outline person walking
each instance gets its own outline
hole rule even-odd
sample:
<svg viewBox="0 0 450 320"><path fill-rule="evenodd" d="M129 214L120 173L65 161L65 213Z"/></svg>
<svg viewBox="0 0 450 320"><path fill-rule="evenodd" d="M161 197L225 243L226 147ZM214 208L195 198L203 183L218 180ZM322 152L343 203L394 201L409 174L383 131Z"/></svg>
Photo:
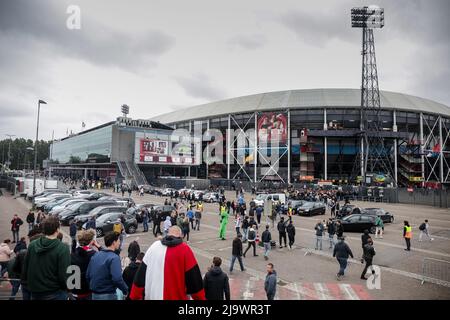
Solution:
<svg viewBox="0 0 450 320"><path fill-rule="evenodd" d="M277 274L272 263L268 263L267 266L267 273L264 284L264 288L268 300L274 300L276 294Z"/></svg>
<svg viewBox="0 0 450 320"><path fill-rule="evenodd" d="M203 206L204 205L201 205L201 209L200 210L197 205L197 208L197 209L194 214L194 222L195 220L194 230L200 231L200 223L202 218Z"/></svg>
<svg viewBox="0 0 450 320"><path fill-rule="evenodd" d="M28 288L31 293L31 300L67 300L67 280L68 276L67 269L71 263L70 251L68 245L57 239L60 232L60 223L57 217L48 217L41 224L43 236L31 242L29 245L25 259L24 268L24 277L23 281L27 283Z"/></svg>
<svg viewBox="0 0 450 320"><path fill-rule="evenodd" d="M23 221L19 218L17 214L16 213L11 221L11 230L13 235L13 239L12 243L17 243L15 242L19 241L19 235L20 227L23 223Z"/></svg>
<svg viewBox="0 0 450 320"><path fill-rule="evenodd" d="M347 264L349 256L353 258L353 254L351 250L345 241L345 237L340 237L337 244L335 245L333 253L333 257L336 257L340 267L338 272L337 275L337 280L340 281L345 274L345 269L347 268Z"/></svg>
<svg viewBox="0 0 450 320"><path fill-rule="evenodd" d="M166 216L166 218L163 225L164 236L166 236L170 227L172 227L171 218L170 216Z"/></svg>
<svg viewBox="0 0 450 320"><path fill-rule="evenodd" d="M412 234L412 228L409 223L408 221L404 221L403 236L405 240L406 244L406 248L403 250L407 251L410 251L411 242Z"/></svg>
<svg viewBox="0 0 450 320"><path fill-rule="evenodd" d="M378 238L380 236L381 239L383 239L383 235L384 225L382 220L378 215L375 220L376 231L375 232L375 238Z"/></svg>
<svg viewBox="0 0 450 320"><path fill-rule="evenodd" d="M194 229L194 212L191 206L189 206L189 208L186 214L186 218L187 217L190 224L191 224L191 228Z"/></svg>
<svg viewBox="0 0 450 320"><path fill-rule="evenodd" d="M236 215L235 218L235 228L237 236L239 234L240 234L241 221L241 217L240 215Z"/></svg>
<svg viewBox="0 0 450 320"><path fill-rule="evenodd" d="M296 234L295 228L292 222L292 220L289 220L289 223L286 229L287 235L288 235L289 245L289 250L291 250L293 249L293 245L295 241L295 232Z"/></svg>
<svg viewBox="0 0 450 320"><path fill-rule="evenodd" d="M29 231L31 231L33 229L35 222L35 217L34 212L30 210L26 218L26 222L27 222L29 227Z"/></svg>
<svg viewBox="0 0 450 320"><path fill-rule="evenodd" d="M242 240L244 243L247 242L248 233L249 225L249 217L247 216L245 216L243 221L242 224L242 228L243 240Z"/></svg>
<svg viewBox="0 0 450 320"><path fill-rule="evenodd" d="M229 218L228 210L225 206L221 211L220 230L219 234L219 238L222 240L226 240L225 238L227 223L228 225L228 216Z"/></svg>
<svg viewBox="0 0 450 320"><path fill-rule="evenodd" d="M206 274L203 280L203 284L205 295L206 300L230 300L230 292L229 279L226 273L224 273L220 267L222 263L221 257L214 257L212 266Z"/></svg>
<svg viewBox="0 0 450 320"><path fill-rule="evenodd" d="M282 248L282 242L284 239L284 246L286 249L287 245L287 241L286 228L286 224L284 220L284 217L281 217L281 218L277 225L277 229L279 233L279 247Z"/></svg>
<svg viewBox="0 0 450 320"><path fill-rule="evenodd" d="M183 220L182 225L183 239L183 241L186 236L187 238L187 242L189 242L190 224L190 222L187 216Z"/></svg>
<svg viewBox="0 0 450 320"><path fill-rule="evenodd" d="M366 229L361 236L361 244L363 252L363 257L364 255L364 248L368 241L371 237L369 232L370 231ZM362 264L364 260L362 256L361 261Z"/></svg>
<svg viewBox="0 0 450 320"><path fill-rule="evenodd" d="M9 246L11 242L11 240L9 239L5 239L0 245L0 278L2 278L7 271L9 262L13 253L13 249L12 251Z"/></svg>
<svg viewBox="0 0 450 320"><path fill-rule="evenodd" d="M419 236L419 240L417 241L421 242L424 235L426 235L429 240L432 241L435 239L430 236L429 227L429 225L428 220L425 220L419 227L420 234Z"/></svg>
<svg viewBox="0 0 450 320"><path fill-rule="evenodd" d="M172 226L168 231L167 236L160 240L154 242L146 252L140 267L135 276L130 294L130 300L188 300L191 298L195 300L205 300L205 295L202 277L197 261L191 248L181 239L181 230L176 226Z"/></svg>
<svg viewBox="0 0 450 320"><path fill-rule="evenodd" d="M235 261L238 260L240 265L241 271L245 271L245 270L242 259L243 251L243 244L241 239L243 235L239 234L238 234L236 238L233 240L232 245L232 257L229 272L230 270L230 274L232 273Z"/></svg>
<svg viewBox="0 0 450 320"><path fill-rule="evenodd" d="M316 239L315 246L315 250L322 250L322 241L324 229L324 227L323 223L319 220L315 226L315 233Z"/></svg>
<svg viewBox="0 0 450 320"><path fill-rule="evenodd" d="M91 300L91 295L92 293L90 289L89 284L86 279L86 274L89 263L91 259L99 248L101 248L99 244L95 240L95 231L91 229L83 230L79 233L77 237L79 245L71 254L71 265L78 266L80 269L80 287L78 288L72 289L72 296L77 300Z"/></svg>
<svg viewBox="0 0 450 320"><path fill-rule="evenodd" d="M128 288L131 288L134 280L134 278L138 270L142 263L143 258L145 254L141 251L136 257L135 261L131 261L129 265L123 270L122 277ZM129 300L129 294L128 294L126 299Z"/></svg>
<svg viewBox="0 0 450 320"><path fill-rule="evenodd" d="M261 220L262 214L264 210L262 206L257 206L255 210L257 222L259 226L260 222L261 224Z"/></svg>
<svg viewBox="0 0 450 320"><path fill-rule="evenodd" d="M148 224L149 222L149 213L147 208L145 207L144 207L141 212L142 221L143 225L143 232L148 232L149 228Z"/></svg>
<svg viewBox="0 0 450 320"><path fill-rule="evenodd" d="M336 223L336 234L337 238L343 237L343 231L344 233L343 227L341 223L341 221L337 220Z"/></svg>
<svg viewBox="0 0 450 320"><path fill-rule="evenodd" d="M334 240L334 236L336 232L336 227L334 221L330 218L327 223L326 229L327 229L329 241L329 249L331 249L333 248L335 244Z"/></svg>
<svg viewBox="0 0 450 320"><path fill-rule="evenodd" d="M271 241L272 239L271 234L269 230L270 225L266 225L265 231L263 232L261 236L261 240L263 244L264 248L264 259L266 260L270 259L268 258L271 247Z"/></svg>
<svg viewBox="0 0 450 320"><path fill-rule="evenodd" d="M248 246L243 254L244 259L246 255L246 254L251 247L253 247L253 256L258 256L256 253L256 232L252 225L250 225L248 233Z"/></svg>
<svg viewBox="0 0 450 320"><path fill-rule="evenodd" d="M151 215L153 223L153 231L154 237L157 237L157 235L162 233L161 230L162 215L161 214L159 211L154 210L154 208L152 208L151 213ZM170 218L169 219L170 221Z"/></svg>
<svg viewBox="0 0 450 320"><path fill-rule="evenodd" d="M71 220L69 230L69 234L71 238L71 252L74 252L76 248L77 244L77 238L76 240L77 230L77 226L75 220Z"/></svg>
<svg viewBox="0 0 450 320"><path fill-rule="evenodd" d="M89 263L86 274L86 278L92 291L92 300L118 300L117 289L119 289L126 297L129 289L122 277L122 271L120 257L115 253L120 247L119 233L113 231L105 234L104 238L105 248L94 254Z"/></svg>
<svg viewBox="0 0 450 320"><path fill-rule="evenodd" d="M366 263L365 267L363 270L360 278L363 280L368 280L365 276L369 267L371 267L373 275L374 271L372 267L373 258L376 254L374 249L373 246L373 242L372 238L369 237L366 244L365 244L363 249L364 249L363 259Z"/></svg>
<svg viewBox="0 0 450 320"><path fill-rule="evenodd" d="M132 193L132 189L129 185L127 190L128 194L128 198L131 198Z"/></svg>

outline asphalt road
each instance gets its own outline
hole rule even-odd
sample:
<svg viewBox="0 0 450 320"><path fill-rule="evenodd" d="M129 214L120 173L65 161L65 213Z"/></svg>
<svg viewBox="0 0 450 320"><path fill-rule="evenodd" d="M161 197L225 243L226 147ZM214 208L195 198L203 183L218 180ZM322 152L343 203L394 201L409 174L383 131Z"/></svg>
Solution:
<svg viewBox="0 0 450 320"><path fill-rule="evenodd" d="M329 244L324 238L322 251L314 251L314 226L318 219L327 219L329 215L313 217L294 217L296 232L295 250L277 249L270 251L270 260L275 266L278 276L278 286L277 299L322 299L345 300L372 299L450 299L450 210L436 208L395 204L356 203L364 207L382 207L395 215L395 223L385 225L384 239L374 239L375 254L374 263L380 267L380 289L369 289L364 281L359 279L363 266L359 261L362 251L359 233L346 233L346 240L354 253L355 259L351 260L344 279L338 282L335 277L338 270L338 263L332 256L332 251L328 249ZM205 274L214 256L219 256L224 260L223 269L230 275L232 299L265 299L263 287L266 265L262 249L258 248L259 257L253 257L250 250L244 261L246 271L241 273L237 261L233 273L229 274L228 267L231 256L231 243L235 235L234 217L230 217L227 229L227 241L218 239L219 221L218 204L205 204L200 231L191 231L189 244L194 250L202 272ZM4 196L0 197L0 239L11 238L9 223L15 212L24 219L31 204L21 198L15 199L4 191ZM130 241L137 239L143 252L156 240L151 232L145 234L141 224L136 234L128 236L125 241L125 249ZM403 220L408 220L413 227L412 252L406 252L402 234ZM433 241L418 242L418 227L425 217L429 220ZM165 198L148 195L142 197L132 194L136 203L163 203ZM423 258L431 258L436 260L426 260L428 265L433 269L429 281L421 285ZM64 241L69 242L68 227L63 227ZM278 231L272 230L272 238L278 241ZM227 198L232 199L235 193L227 192ZM251 196L246 193L246 201L251 200ZM25 235L25 225L21 233Z"/></svg>

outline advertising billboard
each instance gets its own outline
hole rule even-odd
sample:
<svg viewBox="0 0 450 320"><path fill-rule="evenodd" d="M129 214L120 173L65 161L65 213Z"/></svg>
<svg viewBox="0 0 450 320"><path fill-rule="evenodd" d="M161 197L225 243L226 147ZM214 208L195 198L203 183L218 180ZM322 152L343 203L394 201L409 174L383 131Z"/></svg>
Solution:
<svg viewBox="0 0 450 320"><path fill-rule="evenodd" d="M279 143L286 143L287 139L287 117L285 113L277 113L271 112L273 113L264 113L259 116L257 124L258 128L258 136L260 141L270 141L275 129L278 136Z"/></svg>

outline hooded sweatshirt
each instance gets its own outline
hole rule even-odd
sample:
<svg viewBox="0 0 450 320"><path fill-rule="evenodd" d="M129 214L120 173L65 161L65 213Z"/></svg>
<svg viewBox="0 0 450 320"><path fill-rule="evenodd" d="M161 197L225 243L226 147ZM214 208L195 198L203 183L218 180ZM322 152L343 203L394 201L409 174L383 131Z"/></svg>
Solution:
<svg viewBox="0 0 450 320"><path fill-rule="evenodd" d="M46 237L42 237L30 243L25 260L24 273L24 281L28 283L28 289L33 293L37 293L41 294L50 293L62 290L67 290L66 281L68 276L67 269L71 262L69 247L58 239L50 239Z"/></svg>
<svg viewBox="0 0 450 320"><path fill-rule="evenodd" d="M171 236L167 236L161 240L154 242L147 251L143 259L143 261L135 277L130 296L131 300L171 300L189 300L189 295L195 300L204 300L205 298L201 273L194 255L191 249L182 239Z"/></svg>
<svg viewBox="0 0 450 320"><path fill-rule="evenodd" d="M171 217L169 216L167 216L165 221L164 222L164 231L168 231L168 230L172 225L171 221Z"/></svg>
<svg viewBox="0 0 450 320"><path fill-rule="evenodd" d="M271 271L273 272L267 274L265 279L264 288L266 292L268 298L272 300L275 296L276 292L277 274L275 270Z"/></svg>
<svg viewBox="0 0 450 320"><path fill-rule="evenodd" d="M9 244L3 243L1 243L0 246L0 262L5 262L9 261L13 252L8 245Z"/></svg>
<svg viewBox="0 0 450 320"><path fill-rule="evenodd" d="M225 300L230 300L230 293L229 280L227 274L224 273L220 267L214 266L207 272L204 278L203 282L204 284L205 296L207 300L224 300L224 293L225 295Z"/></svg>

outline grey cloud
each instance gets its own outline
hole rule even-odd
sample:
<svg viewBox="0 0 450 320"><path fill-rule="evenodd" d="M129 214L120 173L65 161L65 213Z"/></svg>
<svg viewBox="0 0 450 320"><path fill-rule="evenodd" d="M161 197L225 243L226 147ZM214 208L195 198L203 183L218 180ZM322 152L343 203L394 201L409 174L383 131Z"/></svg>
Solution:
<svg viewBox="0 0 450 320"><path fill-rule="evenodd" d="M223 90L212 84L210 78L206 75L202 73L197 73L190 77L173 77L180 86L185 90L186 94L192 97L197 98L209 100L216 100L224 98L227 94Z"/></svg>
<svg viewBox="0 0 450 320"><path fill-rule="evenodd" d="M258 49L264 46L267 42L267 41L266 37L262 34L253 34L251 35L239 35L235 36L228 40L228 44L233 47L237 46L245 49L252 50Z"/></svg>
<svg viewBox="0 0 450 320"><path fill-rule="evenodd" d="M24 42L34 42L34 44L47 43L57 52L63 55L84 60L97 65L112 66L129 70L137 71L148 66L155 66L157 58L172 48L175 42L174 38L158 30L144 31L140 34L131 35L114 30L90 20L83 15L83 8L81 12L82 22L80 30L70 30L66 28L66 20L69 16L66 12L67 5L66 1L50 2L17 0L7 0L0 3L0 32L16 37L21 37Z"/></svg>

